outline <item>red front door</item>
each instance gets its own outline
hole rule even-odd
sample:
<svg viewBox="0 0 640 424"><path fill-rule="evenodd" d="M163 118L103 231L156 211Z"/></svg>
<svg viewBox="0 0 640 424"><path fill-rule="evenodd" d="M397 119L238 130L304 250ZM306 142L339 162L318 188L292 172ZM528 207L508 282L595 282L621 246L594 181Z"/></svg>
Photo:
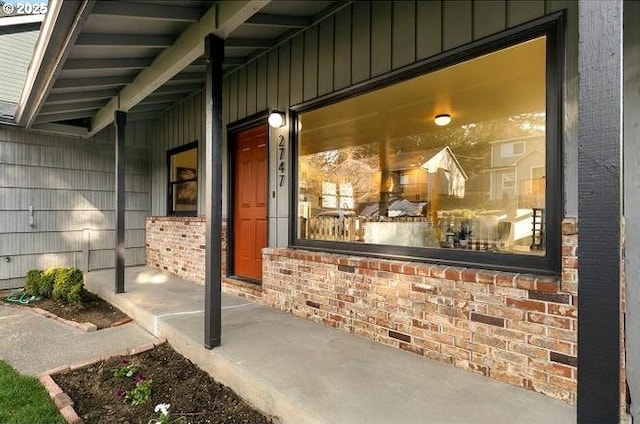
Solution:
<svg viewBox="0 0 640 424"><path fill-rule="evenodd" d="M262 280L262 250L267 244L267 155L268 127L264 125L240 133L236 136L235 147L234 198L234 275L255 280Z"/></svg>

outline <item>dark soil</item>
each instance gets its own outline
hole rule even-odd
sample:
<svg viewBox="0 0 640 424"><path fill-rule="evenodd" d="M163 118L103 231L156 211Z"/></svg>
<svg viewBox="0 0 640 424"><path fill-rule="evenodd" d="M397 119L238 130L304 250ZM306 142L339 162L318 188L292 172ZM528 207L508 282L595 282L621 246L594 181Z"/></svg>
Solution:
<svg viewBox="0 0 640 424"><path fill-rule="evenodd" d="M217 383L206 373L177 353L167 343L156 348L134 356L116 357L70 373L54 376L55 380L75 403L74 408L86 424L147 424L153 419L157 419L160 414L153 411L155 406L161 403L171 404L170 411L171 423L190 424L234 424L238 423L257 424L273 422L250 407L228 388ZM114 376L114 372L125 365L132 365L143 378L151 381L151 396L147 402L139 406L131 406L118 392L132 388L135 384L132 378Z"/></svg>
<svg viewBox="0 0 640 424"><path fill-rule="evenodd" d="M81 305L64 305L56 302L50 299L45 299L20 306L31 307L35 307L43 309L65 319L81 323L86 322L90 322L96 325L100 329L109 327L115 323L121 322L129 317L118 309L94 294L84 290L82 294L83 301ZM4 300L12 291L8 291L1 294Z"/></svg>

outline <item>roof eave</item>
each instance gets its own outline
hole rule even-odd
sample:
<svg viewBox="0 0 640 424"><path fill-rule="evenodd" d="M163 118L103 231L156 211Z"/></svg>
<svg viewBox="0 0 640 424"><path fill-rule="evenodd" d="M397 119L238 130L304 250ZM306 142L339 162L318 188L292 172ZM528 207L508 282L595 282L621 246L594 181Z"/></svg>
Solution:
<svg viewBox="0 0 640 424"><path fill-rule="evenodd" d="M15 115L15 121L17 125L27 128L31 127L57 75L65 61L78 34L93 7L95 0L72 1L58 0L50 0L48 10L45 16L36 45L25 83Z"/></svg>
<svg viewBox="0 0 640 424"><path fill-rule="evenodd" d="M0 27L8 27L13 26L24 25L37 24L42 22L45 16L40 14L36 15L24 15L4 17L0 20Z"/></svg>
<svg viewBox="0 0 640 424"><path fill-rule="evenodd" d="M128 111L204 53L204 38L211 33L224 38L244 22L268 4L272 0L244 0L231 2L219 2L213 5L200 20L184 31L172 46L167 48L153 61L151 65L143 70L135 77L134 81L126 86L93 116L88 136L93 136L113 122L116 110Z"/></svg>

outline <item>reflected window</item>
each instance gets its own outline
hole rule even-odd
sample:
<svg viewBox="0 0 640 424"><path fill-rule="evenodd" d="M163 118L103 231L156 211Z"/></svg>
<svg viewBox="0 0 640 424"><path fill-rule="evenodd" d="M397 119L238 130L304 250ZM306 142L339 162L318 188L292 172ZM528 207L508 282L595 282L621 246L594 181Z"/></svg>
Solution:
<svg viewBox="0 0 640 424"><path fill-rule="evenodd" d="M546 68L547 35L536 38L424 75L332 104L298 114L297 157L297 240L343 242L345 250L354 249L354 244L490 252L545 256L546 177L548 136L546 109L547 82ZM435 125L434 116L449 113L452 123L443 127Z"/></svg>
<svg viewBox="0 0 640 424"><path fill-rule="evenodd" d="M501 145L501 149L502 157L510 157L523 155L525 153L525 149L526 143L521 141L517 142L506 142Z"/></svg>
<svg viewBox="0 0 640 424"><path fill-rule="evenodd" d="M514 173L509 172L502 175L502 188L503 192L513 194L515 195L516 178L516 174Z"/></svg>
<svg viewBox="0 0 640 424"><path fill-rule="evenodd" d="M169 181L168 188L168 215L196 215L198 202L198 166L197 141L168 151L167 156Z"/></svg>

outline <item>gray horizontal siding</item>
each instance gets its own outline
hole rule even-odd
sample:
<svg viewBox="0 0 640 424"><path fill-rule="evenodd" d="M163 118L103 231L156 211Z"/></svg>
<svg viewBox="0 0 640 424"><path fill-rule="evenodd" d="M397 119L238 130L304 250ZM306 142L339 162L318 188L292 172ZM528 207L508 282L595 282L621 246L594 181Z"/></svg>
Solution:
<svg viewBox="0 0 640 424"><path fill-rule="evenodd" d="M3 220L0 223L0 234L5 233L25 233L31 230L40 231L76 231L84 228L99 229L105 229L114 228L115 222L115 211L111 210L67 210L60 211L34 210L33 214L34 218L34 227L29 227L28 214L28 210L22 211L2 211ZM145 227L145 220L150 211L134 211L126 210L125 229L137 229Z"/></svg>
<svg viewBox="0 0 640 424"><path fill-rule="evenodd" d="M30 205L37 211L47 210L54 211L87 210L115 210L115 201L112 190L105 190L61 189L0 187L0 210L27 211ZM126 192L126 202L127 210L138 211L148 211L150 195L148 191L134 192Z"/></svg>
<svg viewBox="0 0 640 424"><path fill-rule="evenodd" d="M10 264L20 269L44 269L54 266L70 267L85 262L84 255L81 251L73 251L71 252L58 252L43 254L20 255L12 258ZM115 260L113 248L106 250L92 250L90 254L89 263L89 269L94 270L112 268ZM14 275L10 273L8 267L0 267L0 289L20 287L24 284L23 275ZM126 248L125 266L133 266L140 265L145 263L145 247Z"/></svg>
<svg viewBox="0 0 640 424"><path fill-rule="evenodd" d="M115 260L114 251L113 249L106 250L92 251L90 256L89 265L89 269L94 270L112 268ZM138 247L136 248L130 248L126 249L125 260L125 266L131 266L140 265L145 263L145 247Z"/></svg>
<svg viewBox="0 0 640 424"><path fill-rule="evenodd" d="M51 252L44 254L29 254L12 256L10 262L3 262L3 266L0 266L0 285L7 287L2 280L9 280L16 281L25 275L28 270L33 269L45 269L53 266L60 267L65 267L76 266L81 259L81 252L72 252L64 251L62 252ZM25 270L23 272L16 270Z"/></svg>
<svg viewBox="0 0 640 424"><path fill-rule="evenodd" d="M90 144L80 149L62 149L58 147L7 141L0 144L0 160L5 164L45 168L53 170L61 170L77 172L82 171L113 173L114 155L112 149L102 148L102 155L96 155L96 149ZM127 175L141 175L146 176L148 170L140 165L140 161L145 155L131 150L126 159Z"/></svg>
<svg viewBox="0 0 640 424"><path fill-rule="evenodd" d="M2 71L2 82L0 85L0 101L16 102L19 100L24 83L34 50L34 48L38 35L38 30L33 30L29 31L16 33L4 33L0 32L0 68Z"/></svg>
<svg viewBox="0 0 640 424"><path fill-rule="evenodd" d="M9 262L0 260L0 286L16 285L29 269L53 266L83 266L88 262L84 252L88 247L90 269L113 267L113 247L115 243L115 219L113 129L109 128L89 140L32 132L0 126L0 257L10 257ZM126 201L125 226L126 261L128 265L144 264L145 236L145 221L150 211L150 187L149 156L145 147L150 139L151 130L143 123L132 123L127 126ZM33 208L33 225L30 225L29 207Z"/></svg>
<svg viewBox="0 0 640 424"><path fill-rule="evenodd" d="M82 170L58 168L48 168L40 166L4 164L0 172L0 186L5 187L27 188L34 189L75 190L108 191L113 189L115 181L114 172ZM127 191L138 192L146 192L148 188L148 177L144 175L134 175L127 173L125 185Z"/></svg>
<svg viewBox="0 0 640 424"><path fill-rule="evenodd" d="M51 251L60 252L68 252L79 251L84 248L84 230L68 230L64 231L50 232L45 231L24 233L0 233L0 246L2 246L2 256L8 256L51 253ZM102 230L94 229L90 232L89 241L89 250L107 250L112 249L115 243L115 231L111 229ZM125 247L130 248L141 247L145 245L145 229L131 229L126 232Z"/></svg>

